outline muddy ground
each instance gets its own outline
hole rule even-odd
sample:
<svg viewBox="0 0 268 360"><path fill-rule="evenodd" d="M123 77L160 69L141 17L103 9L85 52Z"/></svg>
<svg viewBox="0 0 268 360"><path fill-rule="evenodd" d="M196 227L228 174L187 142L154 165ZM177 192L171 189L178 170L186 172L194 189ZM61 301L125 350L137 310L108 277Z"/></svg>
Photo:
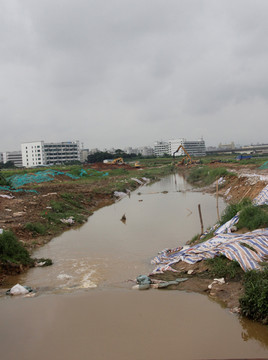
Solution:
<svg viewBox="0 0 268 360"><path fill-rule="evenodd" d="M8 195L13 198L0 197L0 229L8 230L12 230L23 244L31 251L47 242L57 234L52 231L43 236L39 236L25 229L26 223L42 222L42 213L48 209L52 200L56 201L61 199L61 194L67 193L78 194L81 198L81 203L87 214L92 213L99 208L108 205L115 201L112 193L106 193L101 191L102 187L107 185L107 180L99 180L94 183L80 182L75 180L71 181L66 176L60 176L54 181L35 185L34 189L38 191L38 194L22 192L12 193L0 191L0 195ZM243 285L238 281L231 281L221 285L215 284L209 291L208 286L214 279L208 278L206 265L202 262L192 265L181 262L173 266L179 273L168 272L153 277L165 280L171 280L178 277L185 277L185 273L190 280L178 285L173 285L168 288L202 293L207 294L211 297L217 299L230 308L235 309L239 306L239 298L243 291ZM209 166L214 167L224 166L238 175L226 178L219 186L219 196L222 196L228 202L236 202L241 200L246 197L252 199L257 196L262 189L268 184L268 170L258 170L255 165L241 166L238 164L228 164L216 163ZM0 285L5 274L19 273L25 271L25 267L17 266L5 268L3 266L0 275ZM128 165L113 165L112 168L126 168L126 170L133 170L133 176L137 176L138 169ZM197 189L200 191L216 193L216 186L214 184L208 187ZM97 170L109 170L112 166L103 164L97 164L93 166ZM62 232L68 230L69 226L58 228L58 232ZM177 171L187 172L187 168L181 168ZM190 276L186 273L190 270L194 270ZM29 186L24 189L32 188Z"/></svg>

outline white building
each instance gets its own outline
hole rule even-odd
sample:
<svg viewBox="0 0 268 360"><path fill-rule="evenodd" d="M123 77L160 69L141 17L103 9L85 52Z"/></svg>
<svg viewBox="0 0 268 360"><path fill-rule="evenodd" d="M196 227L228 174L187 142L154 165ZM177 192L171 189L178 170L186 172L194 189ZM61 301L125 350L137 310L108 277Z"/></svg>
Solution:
<svg viewBox="0 0 268 360"><path fill-rule="evenodd" d="M154 145L154 152L155 156L160 157L164 155L165 154L169 154L169 146L168 142L162 141L156 141Z"/></svg>
<svg viewBox="0 0 268 360"><path fill-rule="evenodd" d="M35 142L30 142L21 144L22 156L22 160L23 166L28 167L36 167L44 165L50 165L61 164L72 161L80 161L80 150L79 141L71 142L48 143L44 143L44 141L37 141Z"/></svg>
<svg viewBox="0 0 268 360"><path fill-rule="evenodd" d="M182 146L185 140L186 139L177 139L173 140L169 140L168 142L169 150L168 154L171 155L173 155L174 151L175 153L181 144ZM184 154L182 149L181 149L174 155L176 156L180 156Z"/></svg>
<svg viewBox="0 0 268 360"><path fill-rule="evenodd" d="M87 162L88 157L89 153L89 149L81 149L80 154L80 160L82 163Z"/></svg>
<svg viewBox="0 0 268 360"><path fill-rule="evenodd" d="M180 156L184 155L184 153L183 149L180 149L176 154L175 151L176 152L180 145L182 145L189 154L189 155L198 157L207 155L206 154L205 141L202 139L194 141L189 141L183 138L179 139L176 139L165 141L156 142L154 148L154 152L156 156L162 156L165 154L171 155L171 156L175 153L175 157L176 156Z"/></svg>
<svg viewBox="0 0 268 360"><path fill-rule="evenodd" d="M38 141L34 142L30 142L21 144L22 160L22 162L24 167L32 167L41 166L46 164L46 160L44 150L44 141Z"/></svg>
<svg viewBox="0 0 268 360"><path fill-rule="evenodd" d="M10 161L13 162L16 167L22 167L23 162L22 161L22 152L20 151L12 151L10 152L3 152L2 155L2 159L4 164Z"/></svg>

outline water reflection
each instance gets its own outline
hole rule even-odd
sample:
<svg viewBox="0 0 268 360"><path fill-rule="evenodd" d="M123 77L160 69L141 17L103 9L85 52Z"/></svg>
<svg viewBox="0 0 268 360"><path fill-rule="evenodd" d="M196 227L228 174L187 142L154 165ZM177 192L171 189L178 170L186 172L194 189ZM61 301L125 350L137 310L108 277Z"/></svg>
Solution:
<svg viewBox="0 0 268 360"><path fill-rule="evenodd" d="M264 326L259 323L254 322L240 316L239 321L243 329L243 330L241 334L242 339L246 342L250 340L257 340L263 347L268 349L268 327Z"/></svg>

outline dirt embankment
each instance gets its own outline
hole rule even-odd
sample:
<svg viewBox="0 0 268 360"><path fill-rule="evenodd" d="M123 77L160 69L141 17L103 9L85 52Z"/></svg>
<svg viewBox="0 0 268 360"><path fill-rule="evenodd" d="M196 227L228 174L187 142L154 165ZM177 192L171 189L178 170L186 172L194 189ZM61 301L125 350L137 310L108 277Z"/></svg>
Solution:
<svg viewBox="0 0 268 360"><path fill-rule="evenodd" d="M219 302L224 306L229 308L234 312L239 312L239 299L242 295L244 291L243 282L240 280L227 280L224 284L216 283L212 284L214 278L209 271L209 267L204 260L192 265L184 262L179 262L171 267L178 272L167 271L162 274L150 275L151 278L166 281L171 281L181 277L186 277L189 279L176 285L170 285L167 289L175 289L185 291L197 292L203 294L205 294ZM229 203L236 203L245 198L250 198L252 201L268 183L268 170L259 170L255 165L245 166L239 166L239 164L227 165L219 163L209 165L213 168L226 166L229 171L233 172L237 175L221 179L219 186L219 196L221 196ZM203 188L199 188L199 191L212 193L216 195L216 184ZM182 172L187 173L188 169L182 169Z"/></svg>
<svg viewBox="0 0 268 360"><path fill-rule="evenodd" d="M30 184L22 188L25 190L33 190L36 192L28 192L20 191L16 192L0 191L0 230L11 230L30 252L46 243L56 236L72 227L79 226L96 210L112 203L116 200L112 193L117 190L118 182L122 184L124 176L110 176L97 178L96 181L86 180L79 181L70 179L70 177L63 175L57 175L53 181L36 184ZM65 201L67 195L66 203L68 207L68 198L76 208L77 215L83 217L83 221L70 224L49 224L49 220L45 217L51 210L51 203L59 204ZM27 270L27 266L15 264L0 264L0 285L5 275L18 274ZM133 170L133 177L138 176L135 167L126 164L120 165L113 165L99 163L89 166L99 171L108 171L116 169L120 169ZM44 235L26 228L27 223L44 225L46 229ZM130 189L132 190L140 185L132 181Z"/></svg>
<svg viewBox="0 0 268 360"><path fill-rule="evenodd" d="M222 166L226 167L229 171L234 173L237 176L229 177L219 184L219 195L223 197L228 203L235 203L240 201L245 198L253 200L268 183L268 170L259 170L256 165L246 165L240 166L236 164L211 164L210 167L217 167ZM216 187L214 183L212 186L208 187L208 191L215 193L216 191Z"/></svg>

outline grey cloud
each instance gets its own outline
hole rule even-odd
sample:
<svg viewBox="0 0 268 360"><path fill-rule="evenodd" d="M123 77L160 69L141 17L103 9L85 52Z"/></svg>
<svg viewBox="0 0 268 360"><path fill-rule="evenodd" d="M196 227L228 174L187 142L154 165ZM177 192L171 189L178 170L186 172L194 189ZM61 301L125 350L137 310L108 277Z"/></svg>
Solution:
<svg viewBox="0 0 268 360"><path fill-rule="evenodd" d="M4 0L0 6L0 73L2 81L0 87L0 116L7 132L11 131L9 123L19 131L13 138L13 147L19 147L19 138L30 140L43 138L49 141L74 137L83 140L85 146L100 147L151 144L158 138L165 138L175 134L179 137L198 137L203 135L208 143L220 142L220 136L228 138L227 132L215 135L219 123L233 124L232 113L238 123L250 123L249 109L254 110L258 116L257 122L262 125L268 109L267 101L268 77L266 69L268 57L267 33L268 29L266 18L268 3L264 0L246 0L226 1L202 0L198 1L158 0L150 1L119 0L101 1L91 0L63 1L41 0ZM243 131L243 140L236 135L235 141L248 142L252 135L252 130ZM0 138L3 152L7 140Z"/></svg>

